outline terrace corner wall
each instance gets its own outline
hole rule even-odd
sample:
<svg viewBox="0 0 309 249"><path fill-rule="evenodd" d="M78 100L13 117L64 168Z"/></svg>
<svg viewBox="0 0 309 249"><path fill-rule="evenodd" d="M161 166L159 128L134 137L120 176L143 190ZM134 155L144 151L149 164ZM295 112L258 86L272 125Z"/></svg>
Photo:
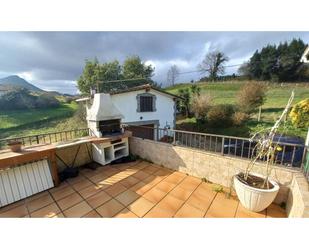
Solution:
<svg viewBox="0 0 309 249"><path fill-rule="evenodd" d="M232 182L232 177L239 172L245 170L249 160L226 156L219 154L211 153L189 148L182 147L160 142L133 137L129 138L130 146L130 152L152 162L166 167L171 169L180 171L201 178L205 178L213 183L220 184L227 187L230 187ZM300 171L281 167L274 167L271 177L280 184L280 190L275 200L276 204L287 203L289 194L290 186L293 180L294 175ZM253 169L254 172L259 173L263 173L265 170L265 164L261 163Z"/></svg>
<svg viewBox="0 0 309 249"><path fill-rule="evenodd" d="M290 186L290 191L288 197L286 209L288 216L293 218L296 217L304 217L309 218L309 188L308 183L304 176L300 173L294 175L292 182Z"/></svg>

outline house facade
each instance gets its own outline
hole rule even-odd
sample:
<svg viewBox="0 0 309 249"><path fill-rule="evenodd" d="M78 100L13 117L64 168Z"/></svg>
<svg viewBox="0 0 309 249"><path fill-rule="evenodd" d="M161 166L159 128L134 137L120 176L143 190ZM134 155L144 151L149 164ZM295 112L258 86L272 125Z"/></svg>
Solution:
<svg viewBox="0 0 309 249"><path fill-rule="evenodd" d="M300 61L304 63L309 63L309 45L305 50L302 56Z"/></svg>
<svg viewBox="0 0 309 249"><path fill-rule="evenodd" d="M176 120L176 102L177 96L154 88L149 85L144 85L121 91L116 92L111 94L111 98L113 103L116 107L123 115L122 123L135 126L145 126L151 128L175 128ZM149 131L148 134L144 134L146 137L154 135Z"/></svg>

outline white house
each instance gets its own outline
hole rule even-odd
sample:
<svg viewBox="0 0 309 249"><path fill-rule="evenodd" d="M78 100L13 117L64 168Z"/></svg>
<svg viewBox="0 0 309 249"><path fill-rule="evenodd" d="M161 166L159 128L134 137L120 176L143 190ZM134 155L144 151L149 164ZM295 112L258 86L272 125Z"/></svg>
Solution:
<svg viewBox="0 0 309 249"><path fill-rule="evenodd" d="M111 93L111 98L113 103L122 114L124 117L121 122L129 125L140 126L144 126L154 128L175 128L176 120L176 99L180 97L177 96L155 88L154 89L151 85L147 84L132 88ZM153 136L153 133L148 131L147 134L143 134L144 137ZM142 129L134 131L137 132L143 132Z"/></svg>
<svg viewBox="0 0 309 249"><path fill-rule="evenodd" d="M302 56L300 61L304 63L309 63L309 45L305 50Z"/></svg>
<svg viewBox="0 0 309 249"><path fill-rule="evenodd" d="M89 98L83 98L76 101L87 101L87 113L88 127L97 132L97 135L100 135L100 127L102 127L104 119L105 124L110 126L113 124L106 124L106 119L115 120L121 119L122 123L130 126L130 130L138 136L151 139L156 138L160 138L165 135L163 134L156 133L154 128L175 128L176 120L176 100L178 96L171 94L160 89L155 88L148 84L143 85L123 90L114 91L109 94L94 94L95 99Z"/></svg>

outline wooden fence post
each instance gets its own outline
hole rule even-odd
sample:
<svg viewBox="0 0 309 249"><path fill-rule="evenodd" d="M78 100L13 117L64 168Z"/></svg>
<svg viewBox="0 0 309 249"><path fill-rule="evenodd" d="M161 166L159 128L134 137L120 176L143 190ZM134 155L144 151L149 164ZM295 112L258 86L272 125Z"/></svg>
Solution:
<svg viewBox="0 0 309 249"><path fill-rule="evenodd" d="M258 122L260 122L261 115L262 107L261 105L259 108L258 118Z"/></svg>

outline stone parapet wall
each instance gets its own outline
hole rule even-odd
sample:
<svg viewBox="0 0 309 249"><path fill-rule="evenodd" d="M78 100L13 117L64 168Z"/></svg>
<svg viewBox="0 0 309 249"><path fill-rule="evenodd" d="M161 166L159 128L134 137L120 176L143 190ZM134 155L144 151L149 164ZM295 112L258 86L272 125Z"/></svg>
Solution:
<svg viewBox="0 0 309 249"><path fill-rule="evenodd" d="M241 171L244 171L249 161L245 159L218 154L206 152L199 150L177 146L165 143L133 137L129 139L130 145L130 151L132 154L140 156L142 158L171 169L180 171L197 177L204 178L211 182L227 187L231 186L233 176ZM275 200L276 204L287 203L292 182L295 174L299 174L299 170L295 169L275 166L270 177L278 182L280 186L280 190ZM253 168L253 172L263 174L266 169L265 163L260 163Z"/></svg>
<svg viewBox="0 0 309 249"><path fill-rule="evenodd" d="M290 189L288 197L286 209L289 218L290 217L304 217L309 218L309 188L308 183L304 176L300 173L299 174L295 174L292 182L290 186Z"/></svg>

